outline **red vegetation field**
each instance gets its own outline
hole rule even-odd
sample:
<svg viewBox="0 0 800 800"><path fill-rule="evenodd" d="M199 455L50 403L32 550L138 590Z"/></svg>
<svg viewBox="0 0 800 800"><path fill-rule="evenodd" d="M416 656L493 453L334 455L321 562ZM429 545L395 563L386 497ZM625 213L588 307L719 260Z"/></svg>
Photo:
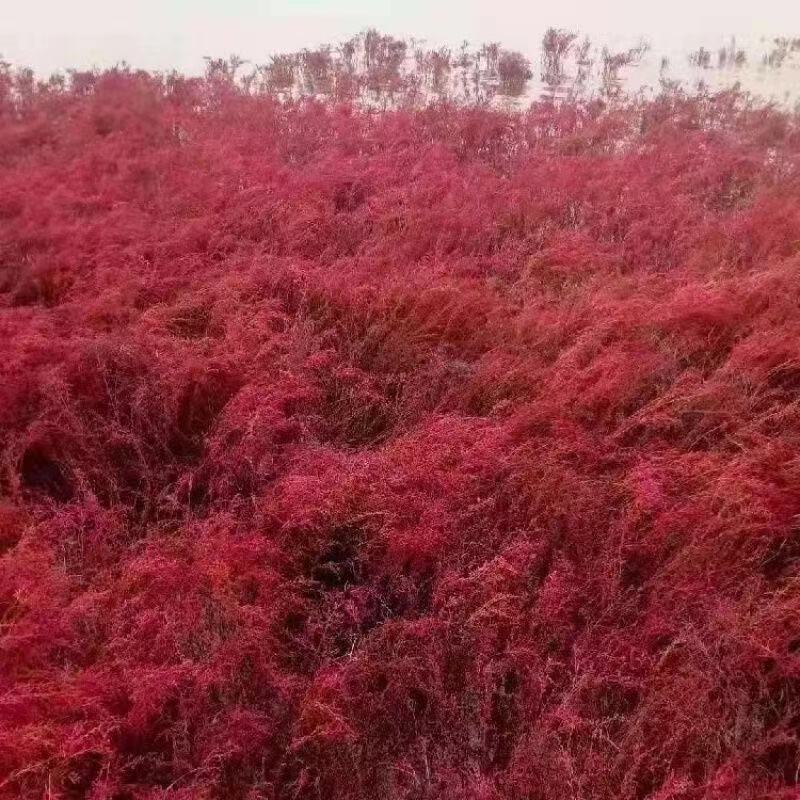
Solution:
<svg viewBox="0 0 800 800"><path fill-rule="evenodd" d="M749 105L735 94L689 98L673 93L648 102L537 104L522 112L450 105L380 112L308 100L280 103L217 76L194 81L113 70L43 87L6 77L0 92L0 792L2 798L133 798L575 800L745 800L798 797L800 780L800 123L791 113Z"/></svg>

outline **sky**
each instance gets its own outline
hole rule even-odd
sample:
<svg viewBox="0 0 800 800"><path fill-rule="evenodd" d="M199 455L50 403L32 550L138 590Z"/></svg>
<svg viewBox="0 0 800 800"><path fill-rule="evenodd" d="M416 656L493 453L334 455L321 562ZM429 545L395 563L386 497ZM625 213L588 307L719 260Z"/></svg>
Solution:
<svg viewBox="0 0 800 800"><path fill-rule="evenodd" d="M800 0L558 0L551 4L521 0L125 0L0 0L0 55L17 66L31 66L41 75L68 68L109 67L124 60L136 67L158 70L176 68L189 73L202 70L204 56L220 57L234 53L259 64L267 62L271 54L340 41L370 26L387 33L424 39L433 46L494 41L529 54L536 52L543 31L550 26L574 29L604 43L627 45L645 36L656 48L691 48L704 44L715 48L735 34L741 42L757 42L761 36L800 35Z"/></svg>

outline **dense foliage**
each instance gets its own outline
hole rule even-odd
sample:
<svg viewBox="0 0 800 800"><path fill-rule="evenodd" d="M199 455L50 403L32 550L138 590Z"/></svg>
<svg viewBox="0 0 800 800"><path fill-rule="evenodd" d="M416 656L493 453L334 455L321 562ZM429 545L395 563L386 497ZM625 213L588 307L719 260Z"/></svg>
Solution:
<svg viewBox="0 0 800 800"><path fill-rule="evenodd" d="M6 71L0 99L0 798L132 798L660 800L796 797L800 775L800 128L793 115L750 105L736 94L687 98L673 93L648 102L537 104L524 113L450 106L378 112L312 101L285 102L245 90L220 68L198 81L118 70L41 85Z"/></svg>

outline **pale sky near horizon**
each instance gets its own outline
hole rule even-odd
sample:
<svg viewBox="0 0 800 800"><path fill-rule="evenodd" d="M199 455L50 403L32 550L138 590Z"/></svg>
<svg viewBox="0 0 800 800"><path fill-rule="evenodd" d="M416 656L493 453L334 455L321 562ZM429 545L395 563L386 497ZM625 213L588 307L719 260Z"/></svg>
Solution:
<svg viewBox="0 0 800 800"><path fill-rule="evenodd" d="M800 36L800 0L666 0L657 4L639 0L560 0L552 4L536 4L519 0L265 0L128 0L124 3L105 0L0 0L0 55L18 66L32 66L40 75L65 68L107 67L124 60L135 66L155 70L175 68L192 73L201 70L203 56L221 56L234 53L258 63L265 63L271 54L340 41L367 27L376 27L383 32L427 40L432 45L456 45L466 39L473 43L496 41L529 54L536 51L543 32L548 26L567 27L608 43L631 43L642 36L660 48L695 47L703 43L714 48L732 35L754 43L762 36Z"/></svg>

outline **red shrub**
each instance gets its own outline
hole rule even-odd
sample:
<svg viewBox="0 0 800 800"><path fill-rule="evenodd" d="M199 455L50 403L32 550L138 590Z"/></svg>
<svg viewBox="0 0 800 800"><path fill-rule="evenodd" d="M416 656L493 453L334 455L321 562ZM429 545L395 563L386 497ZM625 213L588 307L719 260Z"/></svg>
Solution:
<svg viewBox="0 0 800 800"><path fill-rule="evenodd" d="M800 465L800 128L791 113L753 108L738 97L663 97L640 103L543 103L523 112L449 106L379 112L313 101L284 102L240 88L222 61L202 81L127 72L75 75L69 85L0 89L0 796L31 798L616 798L789 798L800 786ZM370 81L396 82L398 44L369 38ZM497 69L512 95L528 77L528 65L497 49ZM302 66L313 85L337 78L327 60L307 52ZM544 68L558 78L572 39L561 37Z"/></svg>

